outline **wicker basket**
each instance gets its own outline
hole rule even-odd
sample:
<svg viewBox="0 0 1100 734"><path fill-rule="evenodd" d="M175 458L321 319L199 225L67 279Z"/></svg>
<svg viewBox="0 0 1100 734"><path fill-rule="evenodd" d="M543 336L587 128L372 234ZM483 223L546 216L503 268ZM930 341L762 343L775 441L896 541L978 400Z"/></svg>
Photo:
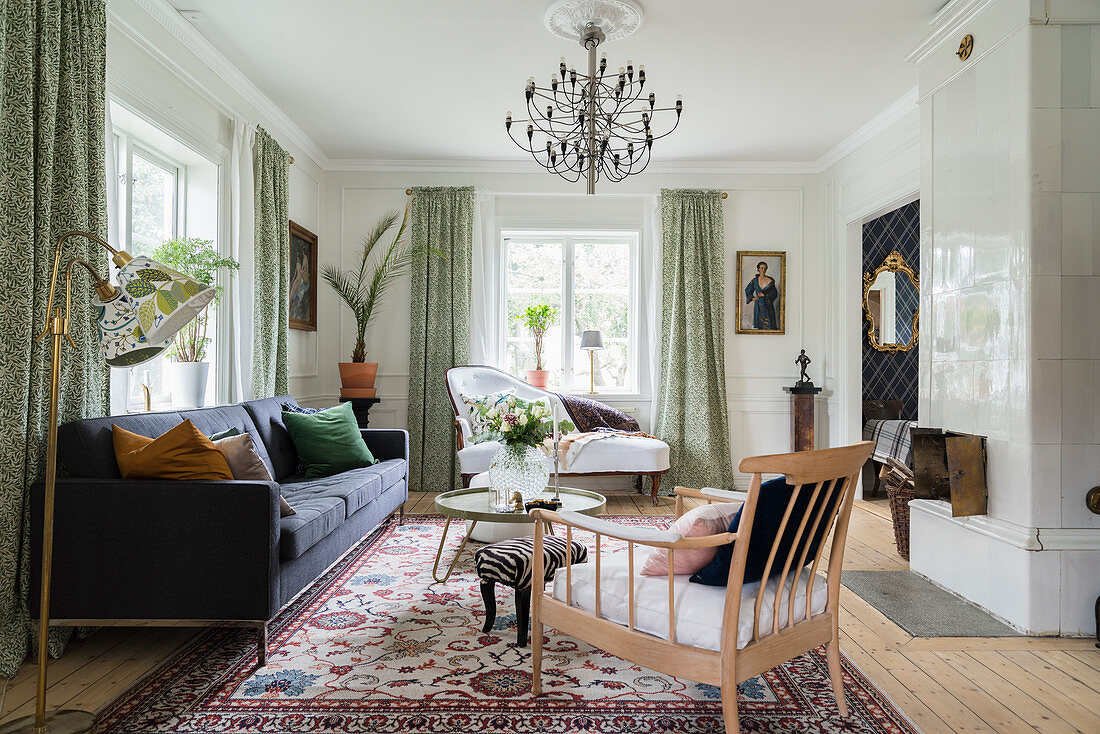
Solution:
<svg viewBox="0 0 1100 734"><path fill-rule="evenodd" d="M910 509L908 504L915 496L915 486L911 475L887 468L883 471L894 530L895 542L899 555L909 561L910 531Z"/></svg>

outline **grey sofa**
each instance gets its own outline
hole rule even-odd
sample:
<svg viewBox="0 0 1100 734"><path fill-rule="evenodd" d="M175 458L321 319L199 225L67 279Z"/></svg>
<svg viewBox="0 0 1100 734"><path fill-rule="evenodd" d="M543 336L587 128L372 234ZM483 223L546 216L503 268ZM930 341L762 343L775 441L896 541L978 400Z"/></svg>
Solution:
<svg viewBox="0 0 1100 734"><path fill-rule="evenodd" d="M284 404L295 403L292 397L282 396L238 404L185 411L136 414L74 421L59 429L59 458L62 468L56 487L50 617L58 623L105 624L166 624L173 623L254 625L259 632L260 664L264 665L267 621L366 534L402 508L408 496L408 435L404 430L363 429L363 439L379 463L326 478L306 480L299 475L299 458L281 417ZM248 433L275 481L166 481L121 479L113 450L112 424L148 437L157 437L187 418L207 436L232 427ZM32 487L32 554L40 550L44 486ZM40 557L32 556L31 603L37 605ZM280 491L297 513L281 519L278 500Z"/></svg>

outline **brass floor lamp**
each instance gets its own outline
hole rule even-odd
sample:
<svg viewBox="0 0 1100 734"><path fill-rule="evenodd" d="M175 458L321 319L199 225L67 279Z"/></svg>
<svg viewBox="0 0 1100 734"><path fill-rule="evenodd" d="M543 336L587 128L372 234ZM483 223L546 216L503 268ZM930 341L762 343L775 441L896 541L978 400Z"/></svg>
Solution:
<svg viewBox="0 0 1100 734"><path fill-rule="evenodd" d="M587 394L596 394L595 383L594 352L604 348L600 330L587 330L582 332L580 345L580 349L588 351L590 358L590 389Z"/></svg>
<svg viewBox="0 0 1100 734"><path fill-rule="evenodd" d="M104 360L112 367L129 367L157 357L169 346L173 337L209 304L216 292L212 289L147 257L133 257L90 233L71 230L60 237L56 246L47 307L47 323L36 340L51 336L50 402L45 475L45 504L43 518L36 701L36 714L18 719L0 727L0 734L73 734L92 731L96 719L91 713L77 710L65 710L46 713L50 586L51 579L61 358L64 341L76 346L69 332L73 270L79 265L90 273L96 293L93 303L98 308L97 321ZM65 243L72 237L84 237L101 245L112 253L114 263L119 269L117 287L99 275L93 266L78 258L68 260L65 267L64 309L55 303L56 287Z"/></svg>

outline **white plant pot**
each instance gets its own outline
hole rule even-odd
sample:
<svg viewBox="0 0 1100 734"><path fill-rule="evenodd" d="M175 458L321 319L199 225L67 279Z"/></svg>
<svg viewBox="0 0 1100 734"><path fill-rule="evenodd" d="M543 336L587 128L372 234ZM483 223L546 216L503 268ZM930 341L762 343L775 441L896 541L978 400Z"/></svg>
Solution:
<svg viewBox="0 0 1100 734"><path fill-rule="evenodd" d="M192 408L204 406L209 370L209 362L168 362L164 365L166 384L171 396L171 403L173 408Z"/></svg>

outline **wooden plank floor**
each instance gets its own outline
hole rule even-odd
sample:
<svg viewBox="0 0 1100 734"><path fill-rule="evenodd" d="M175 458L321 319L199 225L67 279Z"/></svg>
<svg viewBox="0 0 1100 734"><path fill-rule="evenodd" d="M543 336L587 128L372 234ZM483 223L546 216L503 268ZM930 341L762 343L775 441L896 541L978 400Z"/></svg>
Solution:
<svg viewBox="0 0 1100 734"><path fill-rule="evenodd" d="M1089 734L1100 732L1100 653L1092 640L1057 638L913 638L846 588L842 589L841 648L924 732L1078 732ZM137 629L105 628L88 639L72 643L64 657L50 665L49 706L98 710L167 658L197 632L190 629ZM894 550L891 521L884 501L859 502L852 516L844 567L849 569L902 570L909 566ZM28 662L9 683L0 712L0 723L33 712L35 666ZM673 500L664 497L657 508L638 494L613 493L608 496L607 514L673 514ZM432 514L434 494L414 493L406 507L411 514Z"/></svg>

